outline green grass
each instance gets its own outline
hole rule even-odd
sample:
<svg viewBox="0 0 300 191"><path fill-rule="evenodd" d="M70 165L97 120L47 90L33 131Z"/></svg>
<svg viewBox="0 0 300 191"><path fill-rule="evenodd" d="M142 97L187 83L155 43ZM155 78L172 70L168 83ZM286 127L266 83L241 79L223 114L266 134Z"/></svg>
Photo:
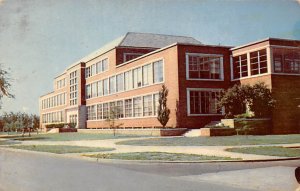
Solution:
<svg viewBox="0 0 300 191"><path fill-rule="evenodd" d="M57 133L53 134L42 134L36 135L38 134L32 134L29 138L27 134L23 137L19 135L13 136L3 136L0 138L5 138L15 140L24 141L28 140L32 141L36 140L43 141L71 141L90 140L100 140L109 139L128 138L139 137L141 136L131 135L118 135L114 136L111 134L106 134L88 133Z"/></svg>
<svg viewBox="0 0 300 191"><path fill-rule="evenodd" d="M83 155L90 157L100 159L110 159L131 160L146 160L165 161L192 161L213 160L233 160L233 158L227 157L208 156L204 155L187 154L177 153L156 152L134 152L130 153L104 153L88 155Z"/></svg>
<svg viewBox="0 0 300 191"><path fill-rule="evenodd" d="M3 145L7 145L16 144L16 143L9 141L4 141L0 140L0 146Z"/></svg>
<svg viewBox="0 0 300 191"><path fill-rule="evenodd" d="M10 148L26 150L42 152L47 152L59 154L70 153L74 153L93 152L97 152L110 151L114 150L114 148L88 147L78 146L60 145L15 145L13 146L9 146Z"/></svg>
<svg viewBox="0 0 300 191"><path fill-rule="evenodd" d="M255 136L234 136L212 137L186 137L164 138L154 138L141 140L137 140L123 141L116 143L122 145L129 145L152 146L224 146L247 145L256 145L277 144L300 143L300 134L294 134L292 135L277 135Z"/></svg>
<svg viewBox="0 0 300 191"><path fill-rule="evenodd" d="M227 151L241 153L249 154L266 155L271 156L290 157L300 157L300 148L294 148L276 147L270 147L263 146L259 147L252 147L236 148L232 148L226 149Z"/></svg>

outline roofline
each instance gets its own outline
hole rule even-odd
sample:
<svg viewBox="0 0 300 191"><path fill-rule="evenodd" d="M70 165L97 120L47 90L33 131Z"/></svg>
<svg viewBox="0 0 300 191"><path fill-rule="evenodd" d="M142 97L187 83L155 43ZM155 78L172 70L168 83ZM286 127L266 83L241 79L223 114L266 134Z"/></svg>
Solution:
<svg viewBox="0 0 300 191"><path fill-rule="evenodd" d="M148 53L136 58L123 63L116 66L116 68L120 67L135 61L146 57L148 56L164 50L165 50L174 46L182 45L199 46L217 47L224 48L232 48L232 46L227 46L211 45L200 44L184 43L176 43L178 42L171 44L162 48L158 49Z"/></svg>
<svg viewBox="0 0 300 191"><path fill-rule="evenodd" d="M299 41L300 43L300 40L287 39L277 38L273 38L269 37L264 39L263 39L252 42L239 46L231 48L230 50L235 50L243 48L249 46L253 45L267 41L275 40L284 41Z"/></svg>

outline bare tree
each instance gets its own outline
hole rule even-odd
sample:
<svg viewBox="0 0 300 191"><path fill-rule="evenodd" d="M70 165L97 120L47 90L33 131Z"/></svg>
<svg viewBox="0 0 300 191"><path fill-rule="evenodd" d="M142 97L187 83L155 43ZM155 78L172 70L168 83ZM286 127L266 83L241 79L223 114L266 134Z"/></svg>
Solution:
<svg viewBox="0 0 300 191"><path fill-rule="evenodd" d="M123 123L118 123L118 120L121 114L121 112L117 106L112 106L114 107L110 107L110 109L108 117L106 120L106 121L109 125L110 129L113 129L113 134L115 137L116 133L116 129L123 125Z"/></svg>
<svg viewBox="0 0 300 191"><path fill-rule="evenodd" d="M0 64L0 102L3 97L14 98L14 95L10 93L10 89L11 85L9 75L9 73L4 69L3 68L2 64ZM1 108L1 103L0 106Z"/></svg>

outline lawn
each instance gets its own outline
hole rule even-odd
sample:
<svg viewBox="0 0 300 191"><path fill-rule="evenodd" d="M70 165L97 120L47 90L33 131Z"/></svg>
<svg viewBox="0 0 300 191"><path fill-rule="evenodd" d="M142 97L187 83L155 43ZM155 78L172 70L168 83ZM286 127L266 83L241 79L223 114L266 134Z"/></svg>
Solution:
<svg viewBox="0 0 300 191"><path fill-rule="evenodd" d="M294 134L292 135L277 135L255 136L234 136L212 137L185 137L163 138L154 138L141 140L137 140L123 141L116 143L122 145L129 145L152 146L224 146L247 145L256 145L277 144L300 143L300 134Z"/></svg>
<svg viewBox="0 0 300 191"><path fill-rule="evenodd" d="M227 157L208 156L204 155L187 154L177 153L156 152L134 152L130 153L104 153L88 155L83 155L90 157L100 159L110 159L131 160L145 160L164 161L193 161L214 160L233 160L233 158Z"/></svg>
<svg viewBox="0 0 300 191"><path fill-rule="evenodd" d="M87 133L57 133L53 134L32 134L29 138L27 133L26 136L23 137L19 135L13 136L1 136L1 138L5 138L15 140L24 141L29 140L34 141L32 140L47 141L71 141L90 140L96 140L113 139L124 138L128 138L139 137L135 135L118 135L114 136L111 134L105 134Z"/></svg>
<svg viewBox="0 0 300 191"><path fill-rule="evenodd" d="M264 155L272 156L289 157L300 157L300 148L294 148L276 147L270 147L263 146L259 147L252 147L236 148L232 148L226 149L227 151L241 153L251 154Z"/></svg>
<svg viewBox="0 0 300 191"><path fill-rule="evenodd" d="M16 145L12 146L9 146L10 148L26 150L44 152L48 152L57 154L72 153L94 152L96 152L111 151L115 149L113 148L89 147L77 146L59 145Z"/></svg>

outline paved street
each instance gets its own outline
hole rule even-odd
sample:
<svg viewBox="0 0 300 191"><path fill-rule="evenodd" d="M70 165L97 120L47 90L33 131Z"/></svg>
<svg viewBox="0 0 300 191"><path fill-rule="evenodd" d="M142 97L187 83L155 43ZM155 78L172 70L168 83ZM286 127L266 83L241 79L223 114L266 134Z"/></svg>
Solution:
<svg viewBox="0 0 300 191"><path fill-rule="evenodd" d="M217 177L211 181L207 181L197 177L204 173L231 172L232 170L274 166L285 166L288 168L293 169L300 164L300 161L290 161L255 163L215 163L171 164L128 164L100 163L57 155L44 153L33 153L21 151L11 151L0 149L0 191L31 191L40 190L51 191L70 190L75 191L110 190L137 190L141 191L166 190L203 190L207 191L212 190L226 190L230 191L239 190L258 190L256 189L249 189L240 185L229 184L225 182L219 182ZM230 174L225 175L230 177Z"/></svg>

